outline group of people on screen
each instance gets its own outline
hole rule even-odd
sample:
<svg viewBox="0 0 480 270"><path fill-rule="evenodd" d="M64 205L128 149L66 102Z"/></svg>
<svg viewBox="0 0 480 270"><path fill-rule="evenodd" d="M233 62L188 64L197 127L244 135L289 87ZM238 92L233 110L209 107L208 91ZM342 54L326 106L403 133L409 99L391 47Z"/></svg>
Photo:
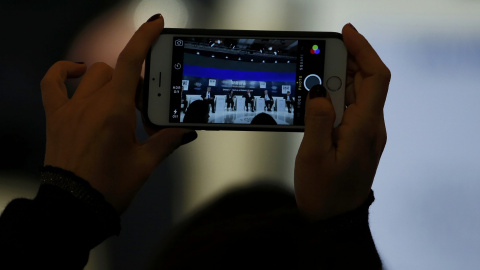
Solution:
<svg viewBox="0 0 480 270"><path fill-rule="evenodd" d="M254 112L258 109L262 110L262 108L257 108L255 100L256 97L251 89L247 89L245 93L243 93L242 97L245 98L245 103L244 108L246 112ZM208 112L215 113L215 95L212 91L212 87L207 87L206 91L201 94L201 100L205 102L209 108ZM270 94L268 90L264 90L260 98L264 99L265 106L263 109L266 111L271 112L274 107L275 101L274 97ZM236 111L240 109L235 107L235 100L239 95L235 94L234 90L230 90L226 96L226 111ZM292 113L293 104L295 100L290 91L287 91L283 98L285 101L285 106L288 110L288 113ZM181 99L182 109L185 112L189 106L195 102L193 101L189 104L186 96L183 90Z"/></svg>

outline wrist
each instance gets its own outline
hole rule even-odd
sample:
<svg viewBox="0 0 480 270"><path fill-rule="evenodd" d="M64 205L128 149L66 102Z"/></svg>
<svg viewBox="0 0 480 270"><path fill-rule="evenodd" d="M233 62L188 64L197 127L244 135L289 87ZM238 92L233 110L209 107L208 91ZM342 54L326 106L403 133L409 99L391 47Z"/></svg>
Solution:
<svg viewBox="0 0 480 270"><path fill-rule="evenodd" d="M43 186L53 186L62 190L67 193L68 193L88 208L96 217L102 229L106 234L113 235L118 235L120 231L120 221L119 214L111 204L107 202L102 194L91 186L88 182L71 172L57 167L49 166L45 166L41 171L41 190Z"/></svg>

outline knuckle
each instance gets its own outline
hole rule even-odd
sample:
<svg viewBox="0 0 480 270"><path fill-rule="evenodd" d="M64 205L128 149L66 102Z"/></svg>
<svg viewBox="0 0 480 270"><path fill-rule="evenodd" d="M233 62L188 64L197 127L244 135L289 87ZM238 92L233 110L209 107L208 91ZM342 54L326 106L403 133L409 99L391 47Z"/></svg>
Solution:
<svg viewBox="0 0 480 270"><path fill-rule="evenodd" d="M93 64L90 69L92 69L102 71L111 71L113 68L109 65L104 62L97 62Z"/></svg>
<svg viewBox="0 0 480 270"><path fill-rule="evenodd" d="M380 76L387 82L389 82L391 78L391 73L390 69L386 66L384 64L384 66L379 73Z"/></svg>
<svg viewBox="0 0 480 270"><path fill-rule="evenodd" d="M305 146L301 148L300 148L296 156L296 162L300 164L309 164L313 162L316 163L320 160L323 160L324 156L320 151L316 151L314 150L310 147Z"/></svg>
<svg viewBox="0 0 480 270"><path fill-rule="evenodd" d="M111 66L103 62L95 62L90 68L88 72L97 74L101 74L102 76L106 76L111 77L111 74L112 76L114 70L113 69Z"/></svg>
<svg viewBox="0 0 480 270"><path fill-rule="evenodd" d="M118 57L117 61L121 63L127 64L131 64L133 62L131 58L131 53L129 53L128 49L127 51L128 47L127 47L122 50Z"/></svg>
<svg viewBox="0 0 480 270"><path fill-rule="evenodd" d="M63 61L58 61L53 64L46 73L40 82L40 85L42 90L57 85L57 81L56 81L59 75L60 75L62 71L68 63L68 61L67 61L61 60Z"/></svg>
<svg viewBox="0 0 480 270"><path fill-rule="evenodd" d="M126 67L133 68L140 68L143 63L143 59L138 59L138 57L135 57L135 53L131 51L127 50L124 49L119 55L117 60L118 64Z"/></svg>
<svg viewBox="0 0 480 270"><path fill-rule="evenodd" d="M371 131L367 134L366 139L371 147L376 152L383 152L383 148L384 149L387 142L387 135L386 128L384 122L383 120L382 123L377 125L377 127L369 130Z"/></svg>
<svg viewBox="0 0 480 270"><path fill-rule="evenodd" d="M57 81L52 78L51 76L45 76L41 81L40 83L40 87L42 91L49 89L58 85Z"/></svg>
<svg viewBox="0 0 480 270"><path fill-rule="evenodd" d="M40 86L42 90L46 90L45 89L50 87L52 83L51 79L50 79L46 76L44 77L43 78L40 83Z"/></svg>
<svg viewBox="0 0 480 270"><path fill-rule="evenodd" d="M380 130L379 138L378 140L380 145L381 145L382 149L382 151L385 146L387 142L388 136L387 137L387 132L384 124L383 127L381 131Z"/></svg>
<svg viewBox="0 0 480 270"><path fill-rule="evenodd" d="M305 115L305 123L316 123L329 122L334 121L335 117L335 112L333 107L330 102L329 102L325 99L321 100L317 100L313 101L313 100L309 102Z"/></svg>
<svg viewBox="0 0 480 270"><path fill-rule="evenodd" d="M381 116L372 116L364 119L360 122L351 130L352 136L357 138L365 145L372 149L374 149L381 145L383 146L386 144L387 136L385 122L382 114Z"/></svg>

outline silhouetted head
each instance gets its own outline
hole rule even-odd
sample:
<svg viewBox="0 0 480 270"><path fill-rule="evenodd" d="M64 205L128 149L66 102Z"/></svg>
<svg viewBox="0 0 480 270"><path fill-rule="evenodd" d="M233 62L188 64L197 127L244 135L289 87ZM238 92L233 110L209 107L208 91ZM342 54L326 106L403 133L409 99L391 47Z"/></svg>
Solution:
<svg viewBox="0 0 480 270"><path fill-rule="evenodd" d="M251 124L256 125L277 125L277 124L273 117L270 115L266 113L261 113L257 115L252 119Z"/></svg>
<svg viewBox="0 0 480 270"><path fill-rule="evenodd" d="M297 269L298 253L296 239L296 235L303 221L297 207L293 193L280 187L268 184L260 184L229 192L196 213L175 228L156 260L153 269L280 269Z"/></svg>
<svg viewBox="0 0 480 270"><path fill-rule="evenodd" d="M206 123L208 122L209 114L209 104L206 102L202 100L196 100L189 105L186 111L183 121L185 123Z"/></svg>

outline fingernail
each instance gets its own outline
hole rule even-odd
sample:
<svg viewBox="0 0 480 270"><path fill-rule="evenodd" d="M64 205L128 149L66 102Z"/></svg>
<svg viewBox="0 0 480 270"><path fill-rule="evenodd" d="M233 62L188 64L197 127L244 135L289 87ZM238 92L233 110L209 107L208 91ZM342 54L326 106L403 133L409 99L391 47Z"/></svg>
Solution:
<svg viewBox="0 0 480 270"><path fill-rule="evenodd" d="M184 145L189 143L193 141L198 137L197 133L198 132L192 131L183 135L181 141L181 145Z"/></svg>
<svg viewBox="0 0 480 270"><path fill-rule="evenodd" d="M352 25L354 24L349 23L349 26L352 28L357 32L359 31Z"/></svg>
<svg viewBox="0 0 480 270"><path fill-rule="evenodd" d="M151 17L147 20L147 22L151 22L156 20L160 18L161 17L163 16L159 13L157 14L156 14Z"/></svg>
<svg viewBox="0 0 480 270"><path fill-rule="evenodd" d="M310 99L316 98L319 97L326 97L327 93L327 92L324 86L319 84L313 86L310 91L309 95Z"/></svg>

